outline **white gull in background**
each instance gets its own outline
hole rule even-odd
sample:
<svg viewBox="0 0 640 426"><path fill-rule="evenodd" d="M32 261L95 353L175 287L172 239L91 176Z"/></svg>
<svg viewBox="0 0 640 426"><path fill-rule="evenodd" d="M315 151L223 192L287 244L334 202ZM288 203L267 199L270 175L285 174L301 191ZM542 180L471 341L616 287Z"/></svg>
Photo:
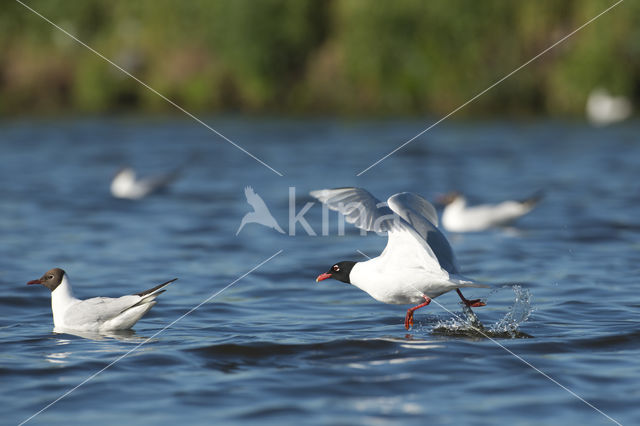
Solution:
<svg viewBox="0 0 640 426"><path fill-rule="evenodd" d="M586 114L588 119L593 125L600 126L604 126L625 120L632 114L632 106L630 101L624 96L613 96L605 89L599 88L593 90L589 95L586 105Z"/></svg>
<svg viewBox="0 0 640 426"><path fill-rule="evenodd" d="M74 295L67 274L61 268L54 268L45 273L40 279L30 281L26 284L40 284L51 290L51 304L55 329L66 329L82 331L109 331L129 329L156 304L155 298L165 291L164 287L176 280L177 278L136 294L128 295L117 298L97 297L84 300L77 299Z"/></svg>
<svg viewBox="0 0 640 426"><path fill-rule="evenodd" d="M143 198L153 193L164 189L178 177L178 170L167 174L137 179L135 171L130 167L124 167L117 172L112 181L110 186L111 194L116 198L136 200Z"/></svg>
<svg viewBox="0 0 640 426"><path fill-rule="evenodd" d="M392 195L386 203L382 203L366 190L359 188L338 188L312 191L311 195L327 205L330 209L338 211L344 215L347 222L367 231L386 232L388 239L385 249L379 256L363 262L343 261L336 263L325 273L318 276L316 282L331 278L356 286L380 302L391 304L419 304L407 310L404 325L407 330L413 325L413 315L415 310L429 304L432 299L455 289L465 305L471 307L485 306L480 300L467 300L458 289L468 287L488 287L461 275L452 250L447 240L437 227L438 221L436 210L427 200L413 193L405 192Z"/></svg>
<svg viewBox="0 0 640 426"><path fill-rule="evenodd" d="M473 232L482 231L494 227L507 225L528 213L534 208L541 198L541 193L537 193L527 199L520 201L510 200L501 202L497 204L487 204L468 206L465 197L458 193L450 193L440 198L440 202L445 205L442 216L442 224L445 229L452 232Z"/></svg>

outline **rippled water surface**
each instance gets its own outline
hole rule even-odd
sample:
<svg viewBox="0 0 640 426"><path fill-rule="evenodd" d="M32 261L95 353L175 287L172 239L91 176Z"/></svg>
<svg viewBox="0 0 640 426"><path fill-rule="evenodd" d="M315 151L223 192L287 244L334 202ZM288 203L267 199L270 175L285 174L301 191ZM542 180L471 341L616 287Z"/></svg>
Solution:
<svg viewBox="0 0 640 426"><path fill-rule="evenodd" d="M355 175L429 124L410 121L365 122L213 119L210 124L281 173L281 177L192 121L173 119L99 119L3 122L0 126L0 384L0 417L5 424L18 424L45 408L29 424L63 425L74 424L522 424L640 424L640 375L640 123L596 130L579 123L445 122L361 176ZM314 278L338 260L362 260L381 252L386 240L375 235L363 236L347 224L345 236L338 235L337 218L330 214L327 235L323 235L321 207L316 203L303 215L316 236L298 222L294 229L289 219L302 211L313 188L362 185L381 199L400 191L414 191L430 199L456 188L475 202L525 197L540 189L546 195L537 209L510 228L477 233L448 235L464 274L494 285L489 289L466 289L467 297L486 297L487 307L474 309L478 322L474 324L452 293L416 312L416 327L407 333L402 325L406 306L383 305L350 285L330 280L316 284ZM47 289L24 284L55 265L68 271L78 297L115 296L137 292L174 277L179 278L131 332L97 335L54 333ZM167 191L139 201L114 200L107 189L112 176L122 164L131 164L144 176L183 167L181 176ZM244 197L244 186L253 186L287 234L250 223L236 236L242 217L251 210Z"/></svg>

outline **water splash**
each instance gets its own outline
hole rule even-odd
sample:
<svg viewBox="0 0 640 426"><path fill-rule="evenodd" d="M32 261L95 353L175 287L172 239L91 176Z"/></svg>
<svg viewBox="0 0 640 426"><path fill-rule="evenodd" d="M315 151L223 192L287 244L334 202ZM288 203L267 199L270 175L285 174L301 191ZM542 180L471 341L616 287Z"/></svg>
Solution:
<svg viewBox="0 0 640 426"><path fill-rule="evenodd" d="M524 289L519 285L513 285L512 288L515 294L515 299L513 304L509 309L506 315L493 325L490 329L491 332L502 333L513 333L517 332L520 325L527 321L533 311L531 304L531 294L528 289Z"/></svg>
<svg viewBox="0 0 640 426"><path fill-rule="evenodd" d="M531 294L528 289L524 289L519 285L510 286L506 285L491 291L487 297L487 299L499 291L505 288L511 288L515 294L515 300L505 315L492 325L486 326L481 323L475 314L470 308L463 306L464 317L460 314L446 320L440 320L432 328L432 333L453 336L458 336L478 338L530 338L532 336L519 330L520 325L527 321L533 311L531 304Z"/></svg>

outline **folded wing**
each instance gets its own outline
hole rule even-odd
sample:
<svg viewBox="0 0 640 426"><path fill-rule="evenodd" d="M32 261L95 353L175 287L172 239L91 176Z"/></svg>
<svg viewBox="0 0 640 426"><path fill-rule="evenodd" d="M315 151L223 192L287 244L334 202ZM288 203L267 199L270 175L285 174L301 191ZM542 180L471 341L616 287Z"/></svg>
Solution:
<svg viewBox="0 0 640 426"><path fill-rule="evenodd" d="M113 320L112 324L117 327L123 319L127 323L123 325L131 326L152 306L156 303L155 300L157 296L165 291L164 287L177 280L173 279L137 294L123 296L118 298L100 297L92 298L80 301L69 308L65 315L65 322L70 325L79 324L87 325L92 323L101 324ZM145 305L145 308L135 309L142 306Z"/></svg>
<svg viewBox="0 0 640 426"><path fill-rule="evenodd" d="M129 309L139 304L146 298L136 295L128 295L117 298L100 297L92 298L81 301L70 307L65 315L65 323L72 325L79 324L87 324L96 323L101 324L117 317Z"/></svg>

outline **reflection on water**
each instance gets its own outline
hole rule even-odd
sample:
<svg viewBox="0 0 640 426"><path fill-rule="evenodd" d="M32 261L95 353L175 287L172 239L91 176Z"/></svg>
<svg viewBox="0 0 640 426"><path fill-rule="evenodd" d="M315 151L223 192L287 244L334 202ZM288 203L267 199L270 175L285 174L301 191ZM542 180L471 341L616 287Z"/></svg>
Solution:
<svg viewBox="0 0 640 426"><path fill-rule="evenodd" d="M52 333L55 339L56 352L46 354L45 358L48 362L56 364L68 364L75 358L74 360L86 358L88 354L103 354L114 357L110 361L121 355L127 356L132 351L131 355L136 355L153 350L151 346L138 347L138 345L149 343L157 342L157 339L152 339L139 335L133 330L95 331L81 331L59 327L55 327ZM132 343L137 345L123 346L119 343ZM82 341L87 340L89 347ZM60 351L59 347L64 347L64 351Z"/></svg>
<svg viewBox="0 0 640 426"><path fill-rule="evenodd" d="M125 342L137 342L146 340L147 338L142 336L138 336L135 331L131 329L127 330L96 331L81 331L60 327L54 327L53 332L61 335L68 334L87 339L99 341L109 339L113 339Z"/></svg>
<svg viewBox="0 0 640 426"><path fill-rule="evenodd" d="M68 357L68 356L73 353L69 352L61 352L57 353L53 353L45 355L46 360L52 363L57 364L65 364L65 363L64 359Z"/></svg>

